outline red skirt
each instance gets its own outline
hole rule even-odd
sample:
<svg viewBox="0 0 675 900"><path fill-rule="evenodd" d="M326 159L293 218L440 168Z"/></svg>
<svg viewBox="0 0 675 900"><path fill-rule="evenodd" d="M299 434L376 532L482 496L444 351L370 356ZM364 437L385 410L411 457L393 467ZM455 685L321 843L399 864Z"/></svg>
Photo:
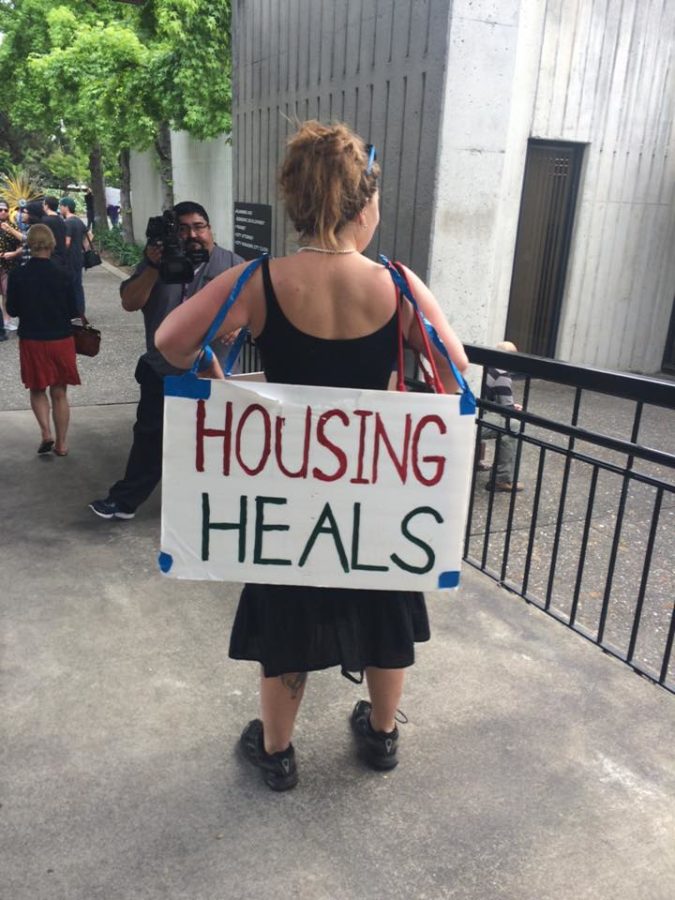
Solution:
<svg viewBox="0 0 675 900"><path fill-rule="evenodd" d="M26 388L33 390L42 390L55 385L77 385L81 384L76 363L76 356L73 336L57 340L33 340L20 338L19 342L21 378Z"/></svg>

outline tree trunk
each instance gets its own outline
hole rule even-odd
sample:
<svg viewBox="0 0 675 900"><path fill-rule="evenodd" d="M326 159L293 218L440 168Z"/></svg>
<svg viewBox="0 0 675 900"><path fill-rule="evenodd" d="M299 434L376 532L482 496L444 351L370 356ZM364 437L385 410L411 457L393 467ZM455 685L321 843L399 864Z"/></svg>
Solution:
<svg viewBox="0 0 675 900"><path fill-rule="evenodd" d="M170 131L168 123L164 122L159 125L159 131L155 140L155 146L158 159L162 190L162 206L163 210L168 210L174 206L173 178Z"/></svg>
<svg viewBox="0 0 675 900"><path fill-rule="evenodd" d="M97 144L91 151L89 157L89 168L91 179L90 185L94 198L95 224L96 228L103 231L109 231L107 215L106 211L105 190L101 149Z"/></svg>
<svg viewBox="0 0 675 900"><path fill-rule="evenodd" d="M134 235L131 202L131 182L130 159L130 153L129 149L125 149L120 152L119 160L121 175L121 221L123 238L126 243L134 243Z"/></svg>

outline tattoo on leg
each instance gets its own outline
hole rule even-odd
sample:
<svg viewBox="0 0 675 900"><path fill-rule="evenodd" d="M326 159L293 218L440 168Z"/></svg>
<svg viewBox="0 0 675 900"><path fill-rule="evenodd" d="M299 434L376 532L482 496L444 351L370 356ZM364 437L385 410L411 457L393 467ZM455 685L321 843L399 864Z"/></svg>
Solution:
<svg viewBox="0 0 675 900"><path fill-rule="evenodd" d="M280 676L282 684L291 692L291 699L297 699L298 696L307 678L307 672L299 672L301 673L285 674Z"/></svg>

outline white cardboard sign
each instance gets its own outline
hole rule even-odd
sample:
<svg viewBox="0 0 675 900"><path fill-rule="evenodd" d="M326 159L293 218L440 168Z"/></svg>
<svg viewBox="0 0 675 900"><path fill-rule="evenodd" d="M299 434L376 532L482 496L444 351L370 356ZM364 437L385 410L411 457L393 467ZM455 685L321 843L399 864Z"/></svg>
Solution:
<svg viewBox="0 0 675 900"><path fill-rule="evenodd" d="M440 589L458 586L475 433L473 397L281 385L234 378L212 381L187 376L165 379L163 489L160 569L176 578L375 589Z"/></svg>

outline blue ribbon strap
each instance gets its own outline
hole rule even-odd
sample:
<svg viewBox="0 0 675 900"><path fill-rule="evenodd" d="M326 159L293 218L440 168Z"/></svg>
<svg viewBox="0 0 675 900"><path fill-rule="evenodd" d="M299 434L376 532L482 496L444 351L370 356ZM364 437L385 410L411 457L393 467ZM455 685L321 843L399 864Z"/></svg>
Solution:
<svg viewBox="0 0 675 900"><path fill-rule="evenodd" d="M214 355L213 351L209 345L206 345L203 349L197 363L197 372L203 372L213 364Z"/></svg>
<svg viewBox="0 0 675 900"><path fill-rule="evenodd" d="M190 371L194 375L199 369L199 364L205 349L215 337L226 316L238 298L241 291L254 272L261 264L264 257L259 257L249 263L240 275L231 292L214 319L203 340L202 347ZM242 329L229 354L226 361L226 368L229 364L229 375L246 336L246 329ZM232 358L235 348L237 354Z"/></svg>
<svg viewBox="0 0 675 900"><path fill-rule="evenodd" d="M232 374L232 370L238 358L242 348L249 334L249 328L242 328L233 343L227 356L223 368L224 374L227 378Z"/></svg>

